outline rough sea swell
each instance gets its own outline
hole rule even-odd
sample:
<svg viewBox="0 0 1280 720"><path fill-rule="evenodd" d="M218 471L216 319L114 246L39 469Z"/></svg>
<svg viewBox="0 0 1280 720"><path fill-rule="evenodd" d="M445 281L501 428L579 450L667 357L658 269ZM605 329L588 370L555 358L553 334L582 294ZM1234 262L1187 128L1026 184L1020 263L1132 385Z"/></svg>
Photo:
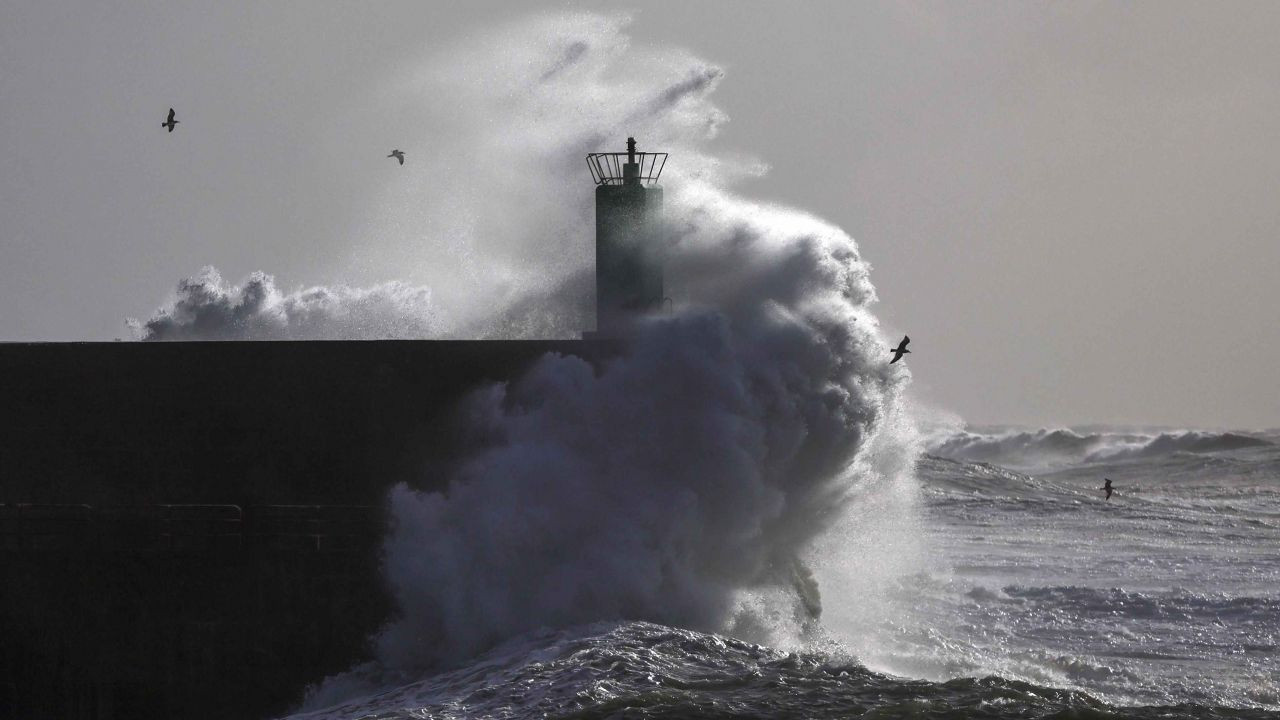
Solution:
<svg viewBox="0 0 1280 720"><path fill-rule="evenodd" d="M725 637L640 622L592 625L563 631L545 631L522 637L478 658L462 668L322 711L295 716L308 719L535 718L1006 718L1271 718L1275 713L1259 710L1219 708L1191 705L1114 708L1084 693L991 676L938 682L906 680L872 672L850 658L821 653L785 652Z"/></svg>
<svg viewBox="0 0 1280 720"><path fill-rule="evenodd" d="M863 711L926 716L959 712L1015 717L1068 713L1103 716L1107 707L1088 694L1028 684L1020 666L1004 664L950 618L959 617L945 559L932 557L916 467L920 449L902 396L910 375L903 364L889 366L885 340L868 308L876 296L857 246L842 230L802 212L749 201L728 188L758 165L717 159L704 149L726 117L709 101L722 71L682 51L632 47L620 17L564 15L532 19L442 51L375 105L423 119L442 169L465 166L469 183L392 188L389 199L426 206L420 218L397 218L396 234L482 258L483 271L437 274L426 291L409 284L280 292L262 275L236 289L208 275L182 286L177 302L141 327L148 338L327 337L334 322L355 336L570 336L590 326L590 203L565 203L563 188L583 185L582 155L631 135L676 157L663 175L668 222L667 283L676 310L636 325L621 356L596 369L573 357L546 356L521 378L474 392L456 413L469 429L464 458L440 494L397 488L389 499L395 526L385 545L385 575L400 611L372 641L374 660L313 688L303 711L327 718L841 716ZM1006 669L1008 679L948 679ZM930 681L875 674L860 664ZM1030 678L1058 685L1060 675Z"/></svg>

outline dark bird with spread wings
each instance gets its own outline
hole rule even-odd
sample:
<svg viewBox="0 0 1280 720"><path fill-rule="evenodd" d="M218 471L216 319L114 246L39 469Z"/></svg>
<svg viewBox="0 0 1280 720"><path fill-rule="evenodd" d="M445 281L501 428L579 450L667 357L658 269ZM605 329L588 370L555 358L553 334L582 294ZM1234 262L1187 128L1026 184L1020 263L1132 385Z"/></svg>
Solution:
<svg viewBox="0 0 1280 720"><path fill-rule="evenodd" d="M395 149L386 157L391 158L396 158L402 167L404 163L404 153L397 149Z"/></svg>
<svg viewBox="0 0 1280 720"><path fill-rule="evenodd" d="M889 362L891 364L895 363L902 358L903 355L912 352L906 348L910 340L909 336L904 336L903 339L896 348L890 348L890 350L894 355L893 359Z"/></svg>
<svg viewBox="0 0 1280 720"><path fill-rule="evenodd" d="M175 119L175 110L170 107L166 122L162 123L162 127L167 127L168 131L171 133L176 125L180 122Z"/></svg>

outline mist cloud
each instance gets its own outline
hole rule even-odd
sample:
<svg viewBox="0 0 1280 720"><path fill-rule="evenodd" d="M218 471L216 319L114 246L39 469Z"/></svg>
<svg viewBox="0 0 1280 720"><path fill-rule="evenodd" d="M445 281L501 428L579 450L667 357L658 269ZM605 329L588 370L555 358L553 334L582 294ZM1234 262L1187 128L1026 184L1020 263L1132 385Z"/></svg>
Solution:
<svg viewBox="0 0 1280 720"><path fill-rule="evenodd" d="M175 299L145 322L129 321L139 339L150 341L231 340L361 340L395 338L429 338L437 335L442 326L429 289L391 281L364 289L344 286L313 287L286 293L279 290L272 275L256 271L240 285L227 284L214 267L205 267L197 274L178 282Z"/></svg>

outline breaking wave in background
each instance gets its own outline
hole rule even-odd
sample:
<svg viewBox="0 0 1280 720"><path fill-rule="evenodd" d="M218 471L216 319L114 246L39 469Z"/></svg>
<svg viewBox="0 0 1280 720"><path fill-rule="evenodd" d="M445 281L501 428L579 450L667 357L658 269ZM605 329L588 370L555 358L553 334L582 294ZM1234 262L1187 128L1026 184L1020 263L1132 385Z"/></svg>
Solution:
<svg viewBox="0 0 1280 720"><path fill-rule="evenodd" d="M1131 430L1080 432L1069 429L1042 429L1034 431L1011 429L986 432L961 431L934 440L928 451L952 459L991 463L1014 469L1037 471L1090 463L1118 462L1162 457L1177 453L1204 453L1270 446L1274 442L1259 433L1184 431L1149 431Z"/></svg>

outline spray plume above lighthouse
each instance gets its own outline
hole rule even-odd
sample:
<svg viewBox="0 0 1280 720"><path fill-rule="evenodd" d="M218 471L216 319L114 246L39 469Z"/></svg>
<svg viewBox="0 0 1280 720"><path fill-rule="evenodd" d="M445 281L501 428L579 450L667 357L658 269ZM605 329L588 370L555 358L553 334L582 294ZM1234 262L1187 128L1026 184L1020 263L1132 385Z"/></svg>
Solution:
<svg viewBox="0 0 1280 720"><path fill-rule="evenodd" d="M660 310L664 302L663 261L664 248L663 221L663 190L657 183L668 156L665 152L637 152L635 138L628 137L626 152L590 153L586 159L595 184L596 236L596 331L584 333L584 337L617 335L636 317Z"/></svg>

